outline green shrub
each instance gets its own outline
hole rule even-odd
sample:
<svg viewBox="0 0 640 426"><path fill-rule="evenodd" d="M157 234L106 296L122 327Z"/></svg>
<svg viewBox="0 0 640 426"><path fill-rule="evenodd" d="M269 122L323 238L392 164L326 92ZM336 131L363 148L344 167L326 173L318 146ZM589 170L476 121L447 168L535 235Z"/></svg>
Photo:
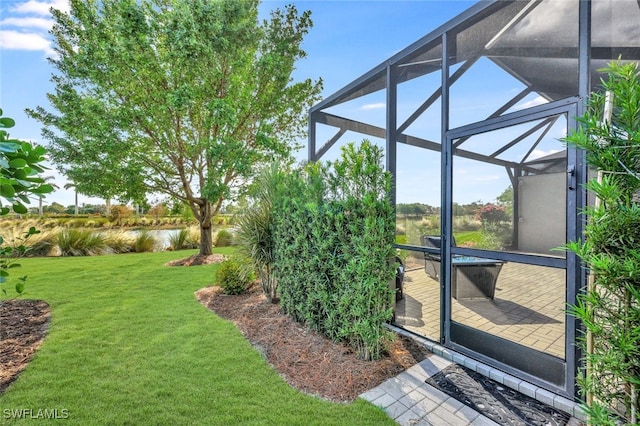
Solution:
<svg viewBox="0 0 640 426"><path fill-rule="evenodd" d="M336 340L345 340L353 347L360 358L370 360L382 356L389 334L385 325L391 318L393 293L389 284L395 275L395 266L390 260L394 258L394 224L393 210L388 198L390 187L390 176L381 166L382 150L365 140L358 148L352 143L342 148L342 157L333 164L314 163L283 178L273 207L275 260L274 269L283 310L294 318Z"/></svg>
<svg viewBox="0 0 640 426"><path fill-rule="evenodd" d="M66 222L66 226L76 228L81 228L85 227L85 224L86 220L84 219L72 219L67 221Z"/></svg>
<svg viewBox="0 0 640 426"><path fill-rule="evenodd" d="M57 220L47 219L42 223L42 227L47 228L53 228L58 226L58 222Z"/></svg>
<svg viewBox="0 0 640 426"><path fill-rule="evenodd" d="M28 231L10 241L7 241L0 235L0 288L5 296L9 295L5 287L4 289L4 284L6 284L9 274L8 270L20 266L15 259L24 256L30 248L25 245L30 236L40 233L35 227L30 227ZM18 282L13 286L17 295L22 295L24 292L24 287L27 277L28 276L18 277Z"/></svg>
<svg viewBox="0 0 640 426"><path fill-rule="evenodd" d="M57 238L57 243L60 249L62 256L79 256L100 255L108 252L108 246L106 242L106 238L104 234L81 229L70 228L59 231Z"/></svg>
<svg viewBox="0 0 640 426"><path fill-rule="evenodd" d="M230 231L225 229L221 229L217 234L215 244L216 247L227 247L233 245L233 235Z"/></svg>
<svg viewBox="0 0 640 426"><path fill-rule="evenodd" d="M398 256L402 261L405 265L407 259L411 253L410 251L406 250L396 249L396 256ZM407 236L403 234L397 234L397 226L396 229L395 243L398 244L406 245L407 243Z"/></svg>
<svg viewBox="0 0 640 426"><path fill-rule="evenodd" d="M476 231L481 229L486 222L483 219L468 215L462 216L455 216L453 219L453 228L455 232L459 232ZM438 226L431 226L433 223L431 222L430 224L431 229L438 229ZM510 220L507 217L506 221ZM499 223L497 222L490 222L493 223ZM435 233L439 235L439 232Z"/></svg>
<svg viewBox="0 0 640 426"><path fill-rule="evenodd" d="M608 80L603 82L604 87L612 96L611 121L603 125L606 98L603 93L594 93L590 96L585 115L578 119L582 127L565 138L566 142L586 151L587 163L599 171L599 179L590 180L586 189L599 199L586 210L588 217L584 231L585 241L568 243L567 248L579 256L590 273L590 284L585 292L578 295L576 305L569 308L570 312L581 320L588 335L580 340L587 369L584 375L580 375L577 382L586 399L590 425L637 425L640 418L640 247L638 237L640 233L640 204L634 199L640 189L640 90L639 64L635 63L613 63L606 70L609 74Z"/></svg>
<svg viewBox="0 0 640 426"><path fill-rule="evenodd" d="M48 256L53 249L56 243L55 241L58 230L48 230L29 234L28 241L28 250L23 254L30 257L35 256ZM5 241L5 245L13 241L21 240L28 232L30 228L43 227L39 220L30 219L28 220L3 220L0 224L0 233Z"/></svg>
<svg viewBox="0 0 640 426"><path fill-rule="evenodd" d="M188 228L187 229L187 237L186 241L187 245L191 248L199 248L200 244L200 230L199 226L192 226Z"/></svg>
<svg viewBox="0 0 640 426"><path fill-rule="evenodd" d="M254 278L251 269L237 259L232 257L222 262L216 272L216 284L222 288L225 294L240 294L245 291Z"/></svg>
<svg viewBox="0 0 640 426"><path fill-rule="evenodd" d="M169 235L168 240L168 250L181 250L186 249L186 241L188 233L187 229L180 229L177 233L173 233Z"/></svg>
<svg viewBox="0 0 640 426"><path fill-rule="evenodd" d="M133 248L136 253L146 252L150 252L154 251L158 244L158 241L146 230L141 230L136 236L135 241L133 245Z"/></svg>

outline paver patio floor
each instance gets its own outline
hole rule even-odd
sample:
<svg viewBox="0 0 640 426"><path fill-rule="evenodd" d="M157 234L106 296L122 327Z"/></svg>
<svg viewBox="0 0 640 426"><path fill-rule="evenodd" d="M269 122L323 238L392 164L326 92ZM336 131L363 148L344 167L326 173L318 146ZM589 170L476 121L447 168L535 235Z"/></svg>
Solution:
<svg viewBox="0 0 640 426"><path fill-rule="evenodd" d="M452 299L451 304L452 320L561 358L565 358L565 311L566 307L565 272L560 269L508 262L504 264L496 284L494 300L478 299L460 300ZM404 278L404 298L396 304L396 324L408 330L439 342L440 332L440 284L428 276L422 264L408 262Z"/></svg>

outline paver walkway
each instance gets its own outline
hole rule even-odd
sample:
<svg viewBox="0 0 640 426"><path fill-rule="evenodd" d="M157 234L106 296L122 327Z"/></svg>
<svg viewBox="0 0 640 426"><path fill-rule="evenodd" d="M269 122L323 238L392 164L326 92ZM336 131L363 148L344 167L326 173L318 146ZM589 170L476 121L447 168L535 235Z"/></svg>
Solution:
<svg viewBox="0 0 640 426"><path fill-rule="evenodd" d="M479 426L500 426L499 424L436 388L427 384L425 380L455 362L480 373L502 384L577 418L584 418L578 406L572 401L535 386L464 356L450 351L425 339L418 338L400 329L393 327L394 331L409 335L427 346L434 354L395 377L362 394L361 397L384 409L386 413L400 425L431 426L464 426L468 425Z"/></svg>

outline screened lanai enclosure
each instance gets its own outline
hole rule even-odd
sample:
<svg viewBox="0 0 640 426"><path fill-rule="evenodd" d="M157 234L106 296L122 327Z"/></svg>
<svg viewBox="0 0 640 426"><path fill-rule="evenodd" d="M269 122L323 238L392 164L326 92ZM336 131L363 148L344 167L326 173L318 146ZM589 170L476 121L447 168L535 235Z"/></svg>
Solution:
<svg viewBox="0 0 640 426"><path fill-rule="evenodd" d="M562 396L575 397L575 378L580 356L575 345L579 324L564 311L587 281L578 258L558 248L566 242L580 239L584 217L579 213L589 200L583 186L589 174L582 152L563 145L562 138L575 129L589 92L599 89L602 68L613 60L632 61L640 60L640 3L635 0L534 0L526 1L481 1L311 108L309 132L309 160L334 159L343 143L368 139L384 147L386 167L393 175L392 199L396 207L396 243L405 268L403 297L395 303L395 325Z"/></svg>

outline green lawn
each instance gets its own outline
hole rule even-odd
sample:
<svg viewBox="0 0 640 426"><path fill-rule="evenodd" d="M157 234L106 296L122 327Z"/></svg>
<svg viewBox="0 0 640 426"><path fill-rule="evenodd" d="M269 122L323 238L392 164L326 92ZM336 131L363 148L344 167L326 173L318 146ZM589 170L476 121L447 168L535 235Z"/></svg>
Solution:
<svg viewBox="0 0 640 426"><path fill-rule="evenodd" d="M477 247L481 245L483 241L482 231L476 230L478 231L463 231L455 233L455 240L457 246L461 246L467 243L473 243Z"/></svg>
<svg viewBox="0 0 640 426"><path fill-rule="evenodd" d="M52 307L52 319L49 333L30 365L0 398L0 424L13 423L9 410L30 410L35 418L39 410L56 410L69 416L60 423L83 425L244 425L249 424L298 425L367 425L394 424L381 410L362 400L349 404L335 404L305 395L288 386L250 345L232 323L218 317L196 301L194 291L213 283L216 265L193 267L164 267L165 262L190 255L194 251L184 251L85 257L25 259L13 275L28 274L26 298L46 300ZM28 421L43 424L41 420Z"/></svg>

